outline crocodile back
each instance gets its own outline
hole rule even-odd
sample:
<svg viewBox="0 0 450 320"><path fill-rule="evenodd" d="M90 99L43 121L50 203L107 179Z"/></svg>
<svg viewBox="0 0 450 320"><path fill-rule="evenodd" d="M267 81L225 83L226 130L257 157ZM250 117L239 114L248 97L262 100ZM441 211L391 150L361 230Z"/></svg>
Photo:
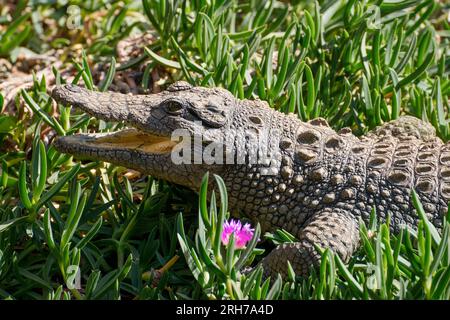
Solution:
<svg viewBox="0 0 450 320"><path fill-rule="evenodd" d="M347 129L336 132L320 119L307 123L301 122L295 117L274 113L270 117L270 125L281 124L282 135L279 143L280 157L279 171L272 175L262 174L262 166L258 164L234 166L230 166L224 176L230 191L230 203L240 210L261 223L264 229L269 230L283 228L297 235L308 220L316 213L326 208L337 208L346 210L351 214L368 222L373 208L381 222L390 217L390 227L397 232L402 224L415 228L419 218L411 200L411 193L413 188L417 191L426 213L431 222L439 228L442 223L442 217L447 211L447 204L450 199L450 145L432 136L424 138L423 133L406 134L397 127L395 132L375 131L369 135L357 138Z"/></svg>

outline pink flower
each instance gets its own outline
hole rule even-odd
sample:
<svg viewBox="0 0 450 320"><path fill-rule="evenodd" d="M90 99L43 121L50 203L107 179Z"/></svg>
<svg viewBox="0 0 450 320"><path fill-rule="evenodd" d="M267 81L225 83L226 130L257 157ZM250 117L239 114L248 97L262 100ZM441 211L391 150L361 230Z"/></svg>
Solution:
<svg viewBox="0 0 450 320"><path fill-rule="evenodd" d="M239 220L232 219L229 221L225 221L221 237L222 243L227 246L231 234L234 233L235 244L235 248L240 249L244 247L252 238L254 233L254 229L247 223L243 226Z"/></svg>

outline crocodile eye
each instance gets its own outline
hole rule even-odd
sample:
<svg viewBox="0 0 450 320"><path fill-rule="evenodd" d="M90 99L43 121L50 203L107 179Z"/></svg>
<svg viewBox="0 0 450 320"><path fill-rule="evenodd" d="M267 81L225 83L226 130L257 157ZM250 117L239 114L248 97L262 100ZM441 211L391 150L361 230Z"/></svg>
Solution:
<svg viewBox="0 0 450 320"><path fill-rule="evenodd" d="M170 101L166 103L166 109L169 114L175 115L179 115L183 109L183 107L181 104L181 103L174 101Z"/></svg>

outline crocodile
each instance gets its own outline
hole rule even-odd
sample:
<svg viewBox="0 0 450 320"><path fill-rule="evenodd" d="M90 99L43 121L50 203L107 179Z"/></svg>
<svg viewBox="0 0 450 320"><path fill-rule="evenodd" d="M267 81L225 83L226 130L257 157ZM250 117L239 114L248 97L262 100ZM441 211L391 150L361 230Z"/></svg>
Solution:
<svg viewBox="0 0 450 320"><path fill-rule="evenodd" d="M347 262L360 245L360 220L369 223L373 208L380 222L389 219L391 231L397 232L404 227L417 228L419 217L412 200L412 189L416 191L428 218L437 228L441 230L450 197L450 143L443 143L430 124L412 116L403 116L378 127L361 137L356 137L348 127L335 132L322 117L304 123L294 114L280 113L261 100L237 99L226 89L197 87L179 80L160 93L144 95L128 95L111 92L102 93L92 91L73 85L57 86L52 92L52 97L60 103L72 105L99 119L109 121L124 122L127 128L111 133L89 133L58 137L54 144L59 151L73 155L77 158L103 161L130 168L198 191L205 173L209 172L222 176L228 190L230 210L236 210L255 222L259 222L263 231L272 231L282 228L294 235L297 241L279 245L260 261L266 276L279 274L286 277L288 260L297 275L308 275L311 268L320 264L320 254L317 246L330 249ZM197 161L174 163L173 154L197 155L209 151L215 160L226 157L235 161ZM194 144L187 138L173 138L173 132L181 129L196 137L201 136L203 142L193 151L179 151ZM255 161L253 151L260 148L261 140L270 152L268 157ZM223 155L210 145L223 146ZM267 136L266 140L252 139L256 136Z"/></svg>

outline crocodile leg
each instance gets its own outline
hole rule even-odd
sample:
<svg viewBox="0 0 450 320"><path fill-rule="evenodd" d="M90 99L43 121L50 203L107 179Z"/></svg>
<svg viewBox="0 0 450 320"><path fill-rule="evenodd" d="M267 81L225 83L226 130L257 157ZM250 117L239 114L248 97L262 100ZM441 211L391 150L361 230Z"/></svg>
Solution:
<svg viewBox="0 0 450 320"><path fill-rule="evenodd" d="M296 274L303 276L307 275L311 267L319 266L320 260L320 253L315 249L315 244L322 248L330 248L333 252L337 253L344 262L348 261L353 253L357 248L359 244L359 224L356 218L347 211L335 208L327 208L315 214L300 233L298 242L281 244L276 248L266 257L261 262L266 277L271 276L272 280L276 274L280 273L283 278L286 278L287 272L287 261L289 260Z"/></svg>

